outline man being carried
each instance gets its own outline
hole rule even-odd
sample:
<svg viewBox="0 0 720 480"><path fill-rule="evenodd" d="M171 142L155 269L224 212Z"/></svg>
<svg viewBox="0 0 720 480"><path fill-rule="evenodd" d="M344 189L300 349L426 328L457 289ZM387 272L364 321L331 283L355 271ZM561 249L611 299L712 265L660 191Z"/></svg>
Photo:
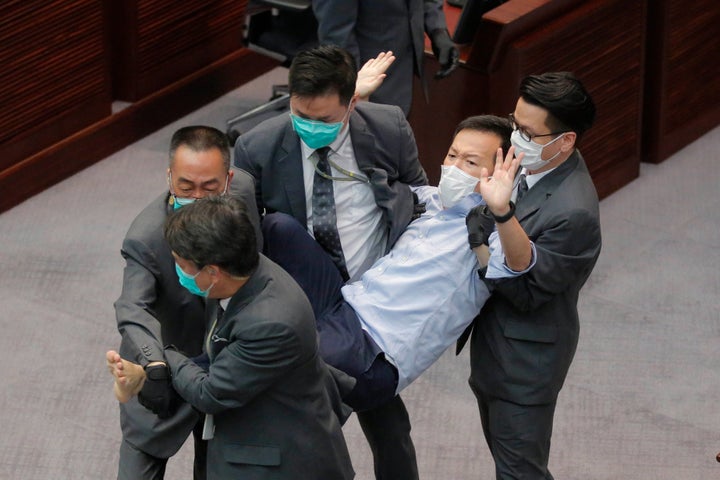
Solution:
<svg viewBox="0 0 720 480"><path fill-rule="evenodd" d="M262 224L267 254L292 274L308 295L316 315L320 337L320 351L325 361L359 380L346 402L357 410L372 408L394 396L430 366L458 337L481 309L489 293L478 271L488 260L486 244L494 226L492 218L479 213L466 219L469 210L483 202L477 190L481 169L491 170L509 146L511 127L507 120L492 116L477 116L466 119L457 126L452 144L444 161L439 187L421 186L413 189L426 207L426 212L410 224L389 253L380 259L357 281L343 286L342 279L329 258L298 222L284 214L267 215ZM493 241L486 276L504 277L521 273L508 271L505 267L499 242ZM466 221L474 233L470 238L474 249L468 248L468 229ZM484 222L485 235L478 234Z"/></svg>

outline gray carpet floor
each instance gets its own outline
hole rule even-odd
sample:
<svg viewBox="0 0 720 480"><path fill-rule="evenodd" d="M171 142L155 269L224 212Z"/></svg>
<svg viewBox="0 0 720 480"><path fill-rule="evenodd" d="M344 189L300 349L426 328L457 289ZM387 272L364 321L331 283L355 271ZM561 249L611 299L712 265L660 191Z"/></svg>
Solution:
<svg viewBox="0 0 720 480"><path fill-rule="evenodd" d="M720 465L714 459L720 448L720 264L720 177L716 159L720 146L720 126L659 165L642 165L640 178L601 202L604 246L598 263L580 298L581 334L577 355L558 403L550 464L556 479L651 479L694 480L720 478ZM118 252L125 232L134 216L165 187L166 150L172 132L180 126L201 123L223 128L226 119L265 100L271 83L283 83L287 71L279 68L147 137L0 215L0 366L3 370L0 398L0 479L114 479L120 438L117 406L111 391L111 379L104 367L104 351L119 344L112 305L120 292L123 262ZM457 358L450 350L403 394L410 412L422 479L493 479L494 468L483 439L474 399L466 383L469 371L467 350ZM369 450L353 416L344 429L359 480L373 478ZM191 449L188 444L169 462L167 479L191 479Z"/></svg>

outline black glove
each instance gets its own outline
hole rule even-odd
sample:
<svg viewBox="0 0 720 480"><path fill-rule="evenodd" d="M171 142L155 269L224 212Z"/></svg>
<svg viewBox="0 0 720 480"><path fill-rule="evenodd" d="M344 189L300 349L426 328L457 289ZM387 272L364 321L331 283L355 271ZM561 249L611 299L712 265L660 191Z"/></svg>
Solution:
<svg viewBox="0 0 720 480"><path fill-rule="evenodd" d="M146 379L141 390L138 395L138 399L139 403L163 419L169 418L174 414L182 400L172 386L170 374L168 367L164 365L153 365L145 368L146 375Z"/></svg>
<svg viewBox="0 0 720 480"><path fill-rule="evenodd" d="M432 50L441 67L435 75L436 79L444 78L451 74L458 66L460 54L457 48L451 39L447 29L435 29L430 34Z"/></svg>
<svg viewBox="0 0 720 480"><path fill-rule="evenodd" d="M426 212L426 203L424 202L420 203L417 194L414 192L412 192L414 205L413 208L413 213L411 217L411 222L419 218L422 214Z"/></svg>
<svg viewBox="0 0 720 480"><path fill-rule="evenodd" d="M470 210L466 218L466 224L468 232L468 241L471 249L484 245L489 245L489 240L490 234L495 230L495 221L487 205L479 205Z"/></svg>

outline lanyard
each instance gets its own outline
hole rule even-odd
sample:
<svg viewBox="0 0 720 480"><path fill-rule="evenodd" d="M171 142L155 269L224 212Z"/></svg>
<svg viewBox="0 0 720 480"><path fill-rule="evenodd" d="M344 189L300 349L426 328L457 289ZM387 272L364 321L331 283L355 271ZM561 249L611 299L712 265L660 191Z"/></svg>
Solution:
<svg viewBox="0 0 720 480"><path fill-rule="evenodd" d="M325 178L330 180L337 181L358 181L362 183L370 183L369 179L363 175L349 171L341 167L334 162L328 158L327 160L329 164L342 174L346 176L342 177L335 177L327 174L319 170L317 166L317 161L313 161L313 165L316 173Z"/></svg>

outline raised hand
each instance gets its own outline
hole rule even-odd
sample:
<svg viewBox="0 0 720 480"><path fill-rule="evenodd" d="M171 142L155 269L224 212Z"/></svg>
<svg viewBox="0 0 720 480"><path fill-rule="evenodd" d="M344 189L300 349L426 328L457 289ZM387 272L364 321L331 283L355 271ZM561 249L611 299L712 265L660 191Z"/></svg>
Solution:
<svg viewBox="0 0 720 480"><path fill-rule="evenodd" d="M381 52L374 58L368 60L358 72L356 83L356 94L360 99L365 100L380 86L386 77L385 72L396 59L391 50L387 52Z"/></svg>
<svg viewBox="0 0 720 480"><path fill-rule="evenodd" d="M490 176L487 169L483 168L480 175L480 192L491 211L497 215L501 215L508 210L513 187L514 179L523 155L523 152L516 159L514 156L515 148L511 146L503 159L503 153L501 148L498 149L496 156L496 161L492 177Z"/></svg>

